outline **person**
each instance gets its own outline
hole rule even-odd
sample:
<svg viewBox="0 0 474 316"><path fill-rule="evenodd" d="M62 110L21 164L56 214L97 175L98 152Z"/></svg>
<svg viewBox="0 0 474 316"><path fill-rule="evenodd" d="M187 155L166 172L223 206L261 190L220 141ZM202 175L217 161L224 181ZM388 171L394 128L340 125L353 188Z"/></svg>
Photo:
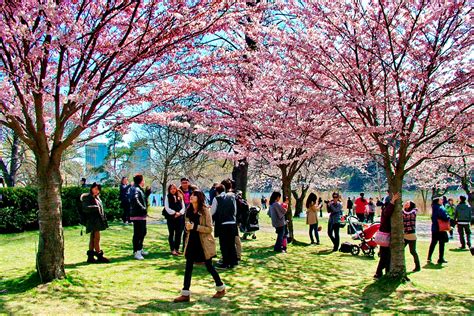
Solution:
<svg viewBox="0 0 474 316"><path fill-rule="evenodd" d="M222 262L217 265L218 267L223 269L232 268L237 264L236 236L238 236L237 219L236 220L237 212L237 208L235 194L231 191L232 185L229 180L224 180L220 185L216 186L216 191L217 195L214 200L211 206L211 215L213 216L215 223L215 236L219 238L219 241L222 258Z"/></svg>
<svg viewBox="0 0 474 316"><path fill-rule="evenodd" d="M461 249L465 249L467 243L468 248L471 248L471 238L470 221L472 217L472 208L466 201L466 196L460 196L460 201L455 210L454 220L457 222L459 236L461 245ZM463 236L466 235L466 238Z"/></svg>
<svg viewBox="0 0 474 316"><path fill-rule="evenodd" d="M450 238L451 239L453 239L454 228L456 224L454 218L455 217L454 215L456 206L454 204L454 200L451 198L449 198L447 203L444 206L448 215L449 215L450 219L450 226L451 228L449 232Z"/></svg>
<svg viewBox="0 0 474 316"><path fill-rule="evenodd" d="M431 219L432 223L431 228L432 235L428 255L427 262L431 264L432 255L437 244L439 243L439 253L438 264L447 263L444 257L445 244L449 240L447 231L440 231L439 226L438 219L445 221L449 221L450 219L443 205L443 199L440 197L434 197L432 201L432 214Z"/></svg>
<svg viewBox="0 0 474 316"><path fill-rule="evenodd" d="M285 222L285 233L283 237L282 246L285 251L287 250L288 238L289 238L288 221L286 218L286 217L288 214L288 213L290 202L289 196L285 195L283 199L283 203L281 203L282 207L286 210Z"/></svg>
<svg viewBox="0 0 474 316"><path fill-rule="evenodd" d="M316 244L319 245L320 243L318 228L318 211L321 211L320 210L317 204L317 198L316 194L312 193L311 192L307 199L306 204L306 222L309 226L309 234L311 242L311 244L315 244L315 242L313 237L313 233L314 231L314 236L316 239Z"/></svg>
<svg viewBox="0 0 474 316"><path fill-rule="evenodd" d="M216 185L217 187L218 183L213 183L213 185L209 191L209 199L211 206L212 204L212 203L217 194L216 193Z"/></svg>
<svg viewBox="0 0 474 316"><path fill-rule="evenodd" d="M443 202L442 203L444 207L445 205L445 208L448 203L448 200L446 196L441 197L443 198Z"/></svg>
<svg viewBox="0 0 474 316"><path fill-rule="evenodd" d="M353 202L349 196L347 200L347 204L346 206L348 210L348 214L349 216L352 215L353 203Z"/></svg>
<svg viewBox="0 0 474 316"><path fill-rule="evenodd" d="M194 187L190 185L190 183L188 179L184 177L180 180L181 185L180 185L179 189L183 194L184 201L186 208L188 208L190 204L190 197L193 191L194 191Z"/></svg>
<svg viewBox="0 0 474 316"><path fill-rule="evenodd" d="M191 185L189 179L185 177L182 177L180 181L180 185L179 189L183 194L183 198L185 205L186 208L188 208L190 204L190 197L195 188L195 187ZM183 234L183 252L184 250L185 240L186 236L187 235Z"/></svg>
<svg viewBox="0 0 474 316"><path fill-rule="evenodd" d="M393 213L395 206L395 202L400 198L400 194L396 191L391 198L389 203L386 203L382 208L379 232L391 234L391 217ZM376 279L380 279L383 275L383 270L385 270L385 273L388 273L390 268L390 255L391 257L390 247L380 246L380 259L374 277Z"/></svg>
<svg viewBox="0 0 474 316"><path fill-rule="evenodd" d="M80 187L84 188L87 187L86 182L86 178L81 178L80 183Z"/></svg>
<svg viewBox="0 0 474 316"><path fill-rule="evenodd" d="M248 216L250 209L248 202L244 199L242 191L237 191L235 195L236 196L237 216L236 215L237 222L237 226L242 228L247 227L248 221ZM235 237L235 242L237 258L237 263L241 262L242 252L242 248L241 239L238 233ZM244 235L245 238L245 232Z"/></svg>
<svg viewBox="0 0 474 316"><path fill-rule="evenodd" d="M152 201L152 206L155 207L157 206L157 203L156 198L157 197L153 196Z"/></svg>
<svg viewBox="0 0 474 316"><path fill-rule="evenodd" d="M285 233L285 229L286 221L285 217L286 211L279 202L280 202L281 198L281 193L276 191L270 196L269 207L269 212L271 217L272 225L275 229L277 237L274 247L274 252L286 252L286 249L283 248L283 240Z"/></svg>
<svg viewBox="0 0 474 316"><path fill-rule="evenodd" d="M333 200L327 203L327 209L329 214L328 227L328 235L331 240L333 244L333 252L338 251L339 247L340 239L339 235L340 225L341 216L343 215L342 206L339 200L339 195L336 191L332 195Z"/></svg>
<svg viewBox="0 0 474 316"><path fill-rule="evenodd" d="M149 253L143 249L143 243L147 233L146 221L147 215L148 201L148 197L151 192L151 190L147 188L147 190L144 189L145 183L143 176L140 174L136 174L133 179L135 185L130 188L130 204L131 202L130 220L132 221L134 229L133 236L133 246L134 258L138 260L143 260L145 256Z"/></svg>
<svg viewBox="0 0 474 316"><path fill-rule="evenodd" d="M356 215L361 223L365 221L365 216L366 208L368 204L368 202L364 197L364 193L360 193L360 197L356 199L354 203L355 205L355 211Z"/></svg>
<svg viewBox="0 0 474 316"><path fill-rule="evenodd" d="M122 177L120 187L120 191L119 195L122 211L122 220L124 224L126 224L131 223L130 218L130 208L129 193L131 186L128 182L128 178L126 177Z"/></svg>
<svg viewBox="0 0 474 316"><path fill-rule="evenodd" d="M416 219L418 211L414 202L410 201L406 201L403 206L402 217L403 215L404 232L404 236L405 248L408 244L410 252L413 257L415 265L413 272L417 272L421 270L421 267L419 257L417 253L416 246L417 241L416 230Z"/></svg>
<svg viewBox="0 0 474 316"><path fill-rule="evenodd" d="M367 207L367 222L369 223L373 223L374 221L375 214L376 210L376 206L374 202L372 197L370 197L369 200Z"/></svg>
<svg viewBox="0 0 474 316"><path fill-rule="evenodd" d="M100 198L101 186L96 183L92 183L89 194L82 194L80 199L82 203L82 208L83 212L86 216L86 233L90 233L89 249L87 252L88 259L87 260L88 263L109 263L110 261L104 257L104 253L100 246L100 232L108 228L107 218L104 209L103 204ZM93 258L97 256L97 260Z"/></svg>
<svg viewBox="0 0 474 316"><path fill-rule="evenodd" d="M167 225L169 234L168 239L170 250L172 255L176 256L180 254L179 249L180 244L184 227L184 217L186 208L184 202L182 193L180 192L175 184L170 184L167 190L167 194L165 200L165 210L168 214L167 219Z"/></svg>
<svg viewBox="0 0 474 316"><path fill-rule="evenodd" d="M184 284L180 296L174 299L174 303L186 302L190 302L190 288L194 263L204 262L207 270L213 277L216 287L216 292L213 298L221 298L225 296L226 292L226 287L212 264L212 258L216 256L216 249L215 242L212 236L212 219L209 210L205 205L205 195L201 191L195 190L190 197L190 206L186 209L185 218L186 236L185 252L186 263L184 279Z"/></svg>
<svg viewBox="0 0 474 316"><path fill-rule="evenodd" d="M320 218L324 217L323 216L323 201L321 197L319 197L318 202L318 206L320 214Z"/></svg>
<svg viewBox="0 0 474 316"><path fill-rule="evenodd" d="M263 210L266 210L267 208L266 201L267 201L265 197L262 195L261 200L261 206Z"/></svg>

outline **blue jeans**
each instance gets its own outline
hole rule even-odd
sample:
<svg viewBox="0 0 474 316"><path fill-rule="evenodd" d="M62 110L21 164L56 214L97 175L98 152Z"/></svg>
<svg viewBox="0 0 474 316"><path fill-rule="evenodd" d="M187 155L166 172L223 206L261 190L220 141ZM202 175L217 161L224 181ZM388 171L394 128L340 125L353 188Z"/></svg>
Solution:
<svg viewBox="0 0 474 316"><path fill-rule="evenodd" d="M274 246L274 251L278 252L282 252L283 248L283 239L285 235L285 226L280 227L274 228L276 229L277 237L276 242Z"/></svg>

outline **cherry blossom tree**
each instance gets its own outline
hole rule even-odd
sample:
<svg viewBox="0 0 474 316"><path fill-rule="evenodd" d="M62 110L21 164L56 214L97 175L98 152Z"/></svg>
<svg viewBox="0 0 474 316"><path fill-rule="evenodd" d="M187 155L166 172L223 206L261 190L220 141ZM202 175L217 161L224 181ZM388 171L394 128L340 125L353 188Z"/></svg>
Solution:
<svg viewBox="0 0 474 316"><path fill-rule="evenodd" d="M287 25L276 39L283 46L291 47L294 73L304 77L317 93L325 92L328 96L326 105L333 108L343 122L340 127L348 133L345 147L352 151L367 155L382 165L385 171L390 192L400 192L406 175L426 161L449 156L442 148L450 143L464 143L473 137L473 109L472 94L473 82L472 46L473 30L470 22L471 8L469 1L440 2L436 1L301 1L290 7L282 5L280 9L288 16ZM401 210L401 201L398 201L392 219L390 276L402 279L406 278Z"/></svg>
<svg viewBox="0 0 474 316"><path fill-rule="evenodd" d="M60 193L62 181L60 171L61 157L65 150L79 139L86 141L113 128L126 131L128 120L142 115L163 102L171 100L174 96L164 93L173 75L179 74L194 68L196 46L205 34L219 30L227 25L223 18L231 8L231 2L215 1L101 1L75 0L71 1L2 1L0 5L0 77L0 123L12 129L33 152L36 158L36 171L38 179L39 224L40 228L37 258L37 269L43 282L64 277L64 240L61 222L61 206Z"/></svg>
<svg viewBox="0 0 474 316"><path fill-rule="evenodd" d="M202 72L192 78L186 76L184 85L193 85L193 90L198 95L199 101L187 114L191 119L194 131L200 133L221 135L233 141L233 152L221 153L223 157L239 162L244 158L249 161L262 161L279 170L283 194L292 199L291 184L295 176L308 159L312 158L314 154L329 150L329 146L323 141L329 134L333 121L326 120L326 115L314 93L309 94L304 84L297 80L292 80L284 57L275 56L272 51L261 48L258 52L253 52L250 61L236 53L230 53L221 65L212 64L208 72ZM185 113L186 106L175 105L174 110L177 114ZM293 237L292 220L292 212L288 212L290 237ZM245 80L250 76L252 80Z"/></svg>

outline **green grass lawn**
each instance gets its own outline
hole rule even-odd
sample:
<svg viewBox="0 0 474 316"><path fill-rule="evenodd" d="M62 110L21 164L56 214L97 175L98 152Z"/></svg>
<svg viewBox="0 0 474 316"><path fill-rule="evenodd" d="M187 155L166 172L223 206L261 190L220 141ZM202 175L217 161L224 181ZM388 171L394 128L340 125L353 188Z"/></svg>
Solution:
<svg viewBox="0 0 474 316"><path fill-rule="evenodd" d="M159 312L172 313L262 313L377 312L474 313L474 258L467 252L454 251L458 244L454 242L449 242L446 259L450 262L442 267L435 265L424 267L421 272L409 275L411 281L401 285L384 280L376 281L372 280L377 260L338 253L330 253L330 242L324 233L321 246L290 246L288 254L275 254L270 250L274 240L274 233L258 232L258 239L243 242L244 252L242 264L234 270L221 272L222 279L228 286L228 295L222 300L211 299L214 289L212 279L203 266L196 266L193 278L191 304L173 304L172 299L178 295L182 285L184 270L184 259L172 257L168 251L166 225L149 225L145 246L151 252L145 261L135 261L131 255L132 226L123 226L116 224L103 233L102 245L107 257L113 261L109 265L85 264L88 236L80 236L78 227L65 228L66 249L65 254L67 278L44 285L40 284L34 272L37 232L31 232L0 236L0 292L0 313L37 314L116 312L125 313ZM297 240L308 241L304 219L297 219L295 226L298 232ZM423 267L428 245L427 241L419 243L419 251ZM413 263L407 249L408 270L413 269ZM345 229L342 235L346 238Z"/></svg>

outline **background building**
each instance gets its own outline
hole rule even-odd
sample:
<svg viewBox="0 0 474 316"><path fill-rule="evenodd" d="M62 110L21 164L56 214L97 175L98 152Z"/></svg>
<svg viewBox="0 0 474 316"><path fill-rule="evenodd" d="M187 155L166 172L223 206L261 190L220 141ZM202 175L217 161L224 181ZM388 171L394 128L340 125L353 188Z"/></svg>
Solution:
<svg viewBox="0 0 474 316"><path fill-rule="evenodd" d="M86 177L88 185L94 182L100 182L106 176L104 172L98 172L97 168L103 167L108 151L107 145L104 143L90 143L85 146L86 173L88 176Z"/></svg>
<svg viewBox="0 0 474 316"><path fill-rule="evenodd" d="M150 173L151 167L151 151L150 147L146 146L140 146L135 149L133 154L131 158L133 174L139 173L142 174L146 175Z"/></svg>

